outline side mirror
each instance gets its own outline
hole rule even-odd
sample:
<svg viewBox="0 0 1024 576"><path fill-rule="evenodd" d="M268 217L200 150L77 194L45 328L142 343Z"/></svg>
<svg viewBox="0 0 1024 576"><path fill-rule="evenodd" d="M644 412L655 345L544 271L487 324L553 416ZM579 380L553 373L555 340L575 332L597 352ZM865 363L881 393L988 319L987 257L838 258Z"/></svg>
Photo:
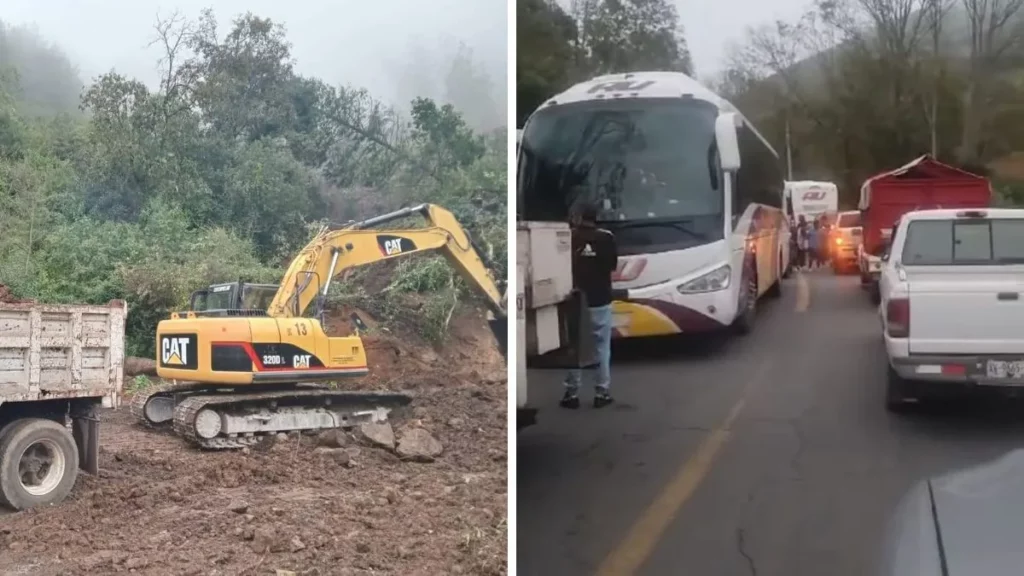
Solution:
<svg viewBox="0 0 1024 576"><path fill-rule="evenodd" d="M717 148L722 170L727 173L739 170L741 163L737 129L740 125L740 118L734 113L722 113L717 118L715 124L715 133Z"/></svg>

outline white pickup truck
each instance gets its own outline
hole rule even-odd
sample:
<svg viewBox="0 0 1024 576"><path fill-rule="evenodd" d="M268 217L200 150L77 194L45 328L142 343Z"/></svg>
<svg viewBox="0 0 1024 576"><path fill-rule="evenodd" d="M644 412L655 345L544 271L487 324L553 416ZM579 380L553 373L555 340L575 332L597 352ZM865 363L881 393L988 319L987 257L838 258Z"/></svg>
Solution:
<svg viewBox="0 0 1024 576"><path fill-rule="evenodd" d="M940 392L986 389L1008 392L1024 392L1024 209L941 209L917 211L906 214L895 228L889 250L885 251L879 285L880 301L879 312L889 361L886 401L888 409L897 412L909 403Z"/></svg>

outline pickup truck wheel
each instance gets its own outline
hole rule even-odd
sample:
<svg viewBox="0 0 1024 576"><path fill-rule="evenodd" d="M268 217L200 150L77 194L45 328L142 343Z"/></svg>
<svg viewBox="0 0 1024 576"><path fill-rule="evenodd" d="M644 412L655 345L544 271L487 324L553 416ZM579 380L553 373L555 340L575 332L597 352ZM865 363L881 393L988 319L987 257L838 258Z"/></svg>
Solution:
<svg viewBox="0 0 1024 576"><path fill-rule="evenodd" d="M47 419L30 418L17 421L6 430L0 441L0 502L16 510L20 510L57 503L67 496L75 484L79 463L79 454L73 437L66 427Z"/></svg>
<svg viewBox="0 0 1024 576"><path fill-rule="evenodd" d="M909 406L907 392L907 386L905 380L899 376L891 366L887 366L886 391L886 407L888 411L895 413L905 413Z"/></svg>

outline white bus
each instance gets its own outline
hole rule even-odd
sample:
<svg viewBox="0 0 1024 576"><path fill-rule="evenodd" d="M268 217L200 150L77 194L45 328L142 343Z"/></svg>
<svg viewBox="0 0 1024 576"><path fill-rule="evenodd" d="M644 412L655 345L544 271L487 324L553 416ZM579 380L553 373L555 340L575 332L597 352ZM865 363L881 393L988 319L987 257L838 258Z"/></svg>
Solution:
<svg viewBox="0 0 1024 576"><path fill-rule="evenodd" d="M598 224L614 233L620 254L614 288L628 290L629 300L613 303L615 336L620 338L714 331L733 326L745 333L753 326L759 297L780 295L781 278L789 261L789 229L782 209L784 180L777 153L732 105L684 74L671 72L640 72L602 76L576 85L548 100L529 118L523 129L518 160L517 214L521 221L565 221L573 205L580 200L594 202L601 208Z"/></svg>
<svg viewBox="0 0 1024 576"><path fill-rule="evenodd" d="M809 222L825 215L833 218L838 212L838 186L831 182L805 181L787 181L785 185L785 213L796 222L801 215Z"/></svg>

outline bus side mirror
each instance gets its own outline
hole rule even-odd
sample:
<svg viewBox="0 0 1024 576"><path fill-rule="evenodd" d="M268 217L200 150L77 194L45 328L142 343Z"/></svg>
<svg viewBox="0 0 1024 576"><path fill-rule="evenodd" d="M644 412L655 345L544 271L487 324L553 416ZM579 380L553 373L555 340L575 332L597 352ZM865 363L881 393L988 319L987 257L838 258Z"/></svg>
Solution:
<svg viewBox="0 0 1024 576"><path fill-rule="evenodd" d="M721 167L724 172L734 172L739 170L741 163L738 140L737 128L741 122L735 113L723 113L718 116L715 123L715 135Z"/></svg>

